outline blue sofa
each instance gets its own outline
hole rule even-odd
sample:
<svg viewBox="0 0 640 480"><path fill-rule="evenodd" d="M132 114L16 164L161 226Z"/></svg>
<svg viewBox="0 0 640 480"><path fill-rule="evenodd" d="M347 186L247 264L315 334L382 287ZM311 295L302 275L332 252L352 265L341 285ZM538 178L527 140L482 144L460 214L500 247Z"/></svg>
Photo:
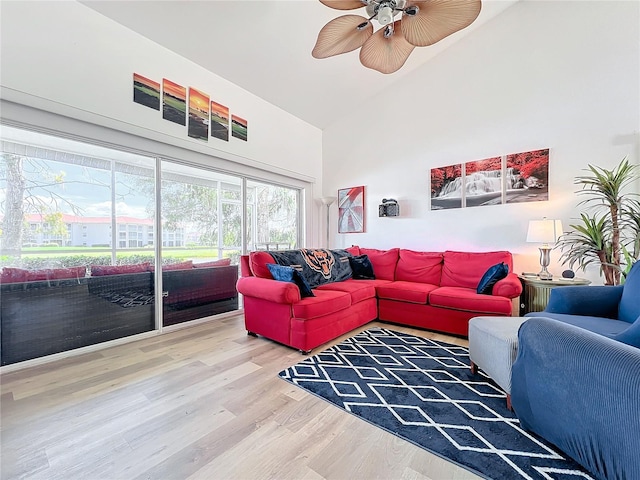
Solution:
<svg viewBox="0 0 640 480"><path fill-rule="evenodd" d="M522 426L554 444L599 479L640 479L640 261L630 271L624 286L608 287L557 287L552 290L546 311L528 314L529 319L521 326L518 336L518 353L512 369L511 399L513 408Z"/></svg>

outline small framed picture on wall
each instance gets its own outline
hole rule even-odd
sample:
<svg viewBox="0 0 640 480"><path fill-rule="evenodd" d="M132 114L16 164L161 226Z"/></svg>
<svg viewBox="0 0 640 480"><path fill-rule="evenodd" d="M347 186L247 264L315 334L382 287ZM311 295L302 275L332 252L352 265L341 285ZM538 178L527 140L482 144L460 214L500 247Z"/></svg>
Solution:
<svg viewBox="0 0 640 480"><path fill-rule="evenodd" d="M338 233L364 233L364 186L359 186L338 190Z"/></svg>

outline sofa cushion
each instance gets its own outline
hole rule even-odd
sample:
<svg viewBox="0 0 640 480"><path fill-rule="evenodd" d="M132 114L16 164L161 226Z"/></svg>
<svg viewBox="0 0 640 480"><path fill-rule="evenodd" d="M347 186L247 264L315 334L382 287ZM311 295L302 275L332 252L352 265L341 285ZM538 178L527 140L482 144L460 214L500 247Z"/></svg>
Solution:
<svg viewBox="0 0 640 480"><path fill-rule="evenodd" d="M439 252L420 252L404 249L399 249L399 259L396 267L395 276L395 280L413 282L418 282L427 284L440 285L442 270L443 254Z"/></svg>
<svg viewBox="0 0 640 480"><path fill-rule="evenodd" d="M86 276L86 266L79 266L77 267L60 268L51 270L51 275L50 279L65 279L82 278Z"/></svg>
<svg viewBox="0 0 640 480"><path fill-rule="evenodd" d="M351 304L351 297L349 293L332 290L325 290L315 289L315 297L307 297L298 302L293 305L293 317L298 318L309 319L331 314L348 308Z"/></svg>
<svg viewBox="0 0 640 480"><path fill-rule="evenodd" d="M268 262L272 264L277 263L270 253L265 251L256 251L254 252L250 252L249 258L250 268L253 275L260 278L264 278L271 279L273 278L267 266Z"/></svg>
<svg viewBox="0 0 640 480"><path fill-rule="evenodd" d="M193 266L195 268L207 268L214 267L227 266L231 265L231 258L223 258L225 259L220 259L218 260L198 263L194 263Z"/></svg>
<svg viewBox="0 0 640 480"><path fill-rule="evenodd" d="M275 281L281 281L290 282L296 284L300 290L301 298L315 296L310 287L302 275L295 269L293 267L274 264L267 264L267 266Z"/></svg>
<svg viewBox="0 0 640 480"><path fill-rule="evenodd" d="M354 304L370 298L375 298L376 294L376 290L373 285L359 281L351 279L341 282L334 282L316 287L316 291L321 290L329 290L345 292L350 294L351 298L351 303Z"/></svg>
<svg viewBox="0 0 640 480"><path fill-rule="evenodd" d="M0 283L12 283L25 282L27 278L27 270L25 269L10 267L5 267L2 269L2 273L0 277Z"/></svg>
<svg viewBox="0 0 640 480"><path fill-rule="evenodd" d="M352 277L354 279L375 279L375 274L370 260L367 255L358 255L349 257L349 262L353 272Z"/></svg>
<svg viewBox="0 0 640 480"><path fill-rule="evenodd" d="M624 288L618 310L618 319L630 323L634 322L640 315L640 295L637 293L640 292L640 260L633 265L627 276L624 284Z"/></svg>
<svg viewBox="0 0 640 480"><path fill-rule="evenodd" d="M346 251L352 255L357 256L355 255L360 255L360 250L359 246L355 245L352 246L344 249Z"/></svg>
<svg viewBox="0 0 640 480"><path fill-rule="evenodd" d="M132 273L138 273L145 272L149 271L150 263L145 261L144 263L129 265L91 265L91 276L100 276L121 274Z"/></svg>
<svg viewBox="0 0 640 480"><path fill-rule="evenodd" d="M443 255L444 259L442 270L442 277L440 285L444 287L460 287L471 288L475 291L482 277L489 267L498 263L503 262L507 265L511 272L513 269L511 253L504 251L471 253L465 252L445 251Z"/></svg>
<svg viewBox="0 0 640 480"><path fill-rule="evenodd" d="M503 297L477 294L475 288L453 287L441 287L432 291L429 295L429 304L433 306L473 312L506 315L510 315L512 310L512 305L510 299Z"/></svg>
<svg viewBox="0 0 640 480"><path fill-rule="evenodd" d="M494 285L500 280L506 277L509 272L508 266L503 262L489 267L482 277L477 287L476 292L479 294L490 295L492 294Z"/></svg>
<svg viewBox="0 0 640 480"><path fill-rule="evenodd" d="M360 253L368 256L373 266L374 273L377 279L390 280L395 280L395 271L399 255L399 248L395 248L388 250L380 250L376 249L360 248Z"/></svg>
<svg viewBox="0 0 640 480"><path fill-rule="evenodd" d="M35 270L28 270L26 276L26 281L44 281L50 279L52 276L52 269L39 269Z"/></svg>
<svg viewBox="0 0 640 480"><path fill-rule="evenodd" d="M401 301L412 303L427 304L429 294L439 286L437 285L416 282L397 281L382 285L377 288L378 298Z"/></svg>
<svg viewBox="0 0 640 480"><path fill-rule="evenodd" d="M193 264L192 260L162 265L162 271L188 270L193 269ZM149 265L149 271L155 272L155 265Z"/></svg>
<svg viewBox="0 0 640 480"><path fill-rule="evenodd" d="M545 311L543 312L532 312L525 315L527 317L542 317L549 318L582 328L598 334L606 336L611 338L629 328L629 323L617 320L601 317L566 314L554 313Z"/></svg>
<svg viewBox="0 0 640 480"><path fill-rule="evenodd" d="M638 348L640 348L640 315L633 324L618 334L612 337L612 338L616 340Z"/></svg>

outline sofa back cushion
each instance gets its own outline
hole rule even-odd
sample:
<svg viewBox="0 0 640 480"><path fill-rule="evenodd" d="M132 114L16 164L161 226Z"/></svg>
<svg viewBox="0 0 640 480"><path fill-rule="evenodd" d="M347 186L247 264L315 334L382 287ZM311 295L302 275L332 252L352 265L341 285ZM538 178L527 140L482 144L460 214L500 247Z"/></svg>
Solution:
<svg viewBox="0 0 640 480"><path fill-rule="evenodd" d="M640 261L635 263L627 275L624 285L623 291L618 310L618 319L626 322L633 323L640 315Z"/></svg>
<svg viewBox="0 0 640 480"><path fill-rule="evenodd" d="M383 250L364 248L360 248L360 255L367 255L373 266L374 275L376 279L387 280L394 281L396 267L399 257L399 248L395 248L388 250Z"/></svg>
<svg viewBox="0 0 640 480"><path fill-rule="evenodd" d="M352 255L356 256L360 255L360 250L359 246L355 245L350 246L352 247L345 248L345 252L346 251Z"/></svg>
<svg viewBox="0 0 640 480"><path fill-rule="evenodd" d="M256 251L254 252L250 252L249 259L249 263L252 274L257 277L262 278L273 279L273 278L267 266L268 262L272 264L277 263L270 253L265 251Z"/></svg>
<svg viewBox="0 0 640 480"><path fill-rule="evenodd" d="M123 274L134 273L138 273L150 271L150 262L144 262L144 263L128 265L91 265L91 277L99 276Z"/></svg>
<svg viewBox="0 0 640 480"><path fill-rule="evenodd" d="M443 256L444 260L442 272L441 286L446 286L471 288L476 290L481 279L490 266L503 262L508 266L509 271L513 271L512 254L507 251L483 252L467 252L445 251Z"/></svg>
<svg viewBox="0 0 640 480"><path fill-rule="evenodd" d="M227 266L231 265L231 258L226 258L222 259L217 260L198 263L194 263L193 266L195 268L205 268L216 267Z"/></svg>
<svg viewBox="0 0 640 480"><path fill-rule="evenodd" d="M441 252L420 252L404 249L400 249L399 254L399 259L396 267L395 276L395 280L400 281L405 281L440 285L442 271L443 255Z"/></svg>
<svg viewBox="0 0 640 480"><path fill-rule="evenodd" d="M50 269L29 270L10 267L4 267L0 276L0 283L14 283L36 281L57 280L64 279L83 278L86 274L86 266Z"/></svg>

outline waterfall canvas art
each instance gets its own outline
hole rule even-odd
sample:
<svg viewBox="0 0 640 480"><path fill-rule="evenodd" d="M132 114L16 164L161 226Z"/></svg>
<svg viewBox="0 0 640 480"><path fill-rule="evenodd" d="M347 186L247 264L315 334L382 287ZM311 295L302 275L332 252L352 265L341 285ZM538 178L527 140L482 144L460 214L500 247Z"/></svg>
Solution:
<svg viewBox="0 0 640 480"><path fill-rule="evenodd" d="M548 183L549 155L549 149L543 149L529 152L511 154L506 156L506 203L513 203L537 201L545 201L549 199Z"/></svg>
<svg viewBox="0 0 640 480"><path fill-rule="evenodd" d="M443 167L431 169L431 210L458 208L462 208L462 164L457 164Z"/></svg>
<svg viewBox="0 0 640 480"><path fill-rule="evenodd" d="M549 199L548 184L549 148L494 157L480 160L431 169L431 210L435 210L477 206L538 201L545 201Z"/></svg>
<svg viewBox="0 0 640 480"><path fill-rule="evenodd" d="M364 186L347 188L338 190L338 233L360 233L364 232Z"/></svg>
<svg viewBox="0 0 640 480"><path fill-rule="evenodd" d="M502 204L503 181L502 170L502 157L494 157L492 158L465 163L465 206L469 207L474 206Z"/></svg>

